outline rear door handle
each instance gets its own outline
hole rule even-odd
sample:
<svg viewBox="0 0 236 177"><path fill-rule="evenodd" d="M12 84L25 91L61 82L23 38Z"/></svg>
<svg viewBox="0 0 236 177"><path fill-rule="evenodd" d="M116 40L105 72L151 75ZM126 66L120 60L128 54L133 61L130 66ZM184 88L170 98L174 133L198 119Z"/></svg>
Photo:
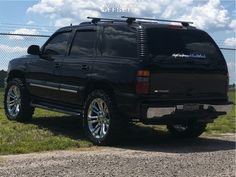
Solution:
<svg viewBox="0 0 236 177"><path fill-rule="evenodd" d="M85 64L83 65L81 65L81 69L84 70L88 70L89 68L89 66Z"/></svg>

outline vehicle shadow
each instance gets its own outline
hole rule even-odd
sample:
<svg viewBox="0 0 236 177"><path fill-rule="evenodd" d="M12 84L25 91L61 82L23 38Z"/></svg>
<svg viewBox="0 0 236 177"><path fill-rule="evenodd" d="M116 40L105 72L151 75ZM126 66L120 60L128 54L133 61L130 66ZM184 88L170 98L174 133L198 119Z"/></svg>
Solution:
<svg viewBox="0 0 236 177"><path fill-rule="evenodd" d="M174 137L165 130L157 130L149 126L143 126L132 124L122 136L122 140L117 147L134 150L147 151L163 152L170 153L182 153L205 152L209 152L227 150L231 150L235 149L235 141L231 140L235 138L232 138L230 140L223 138L219 139L218 137L206 137L202 136L198 138L194 139L183 139Z"/></svg>
<svg viewBox="0 0 236 177"><path fill-rule="evenodd" d="M182 153L203 152L207 152L227 150L231 150L235 149L235 141L231 140L225 140L217 138L209 137L201 137L193 140L189 139L178 139L172 136L163 130L157 130L150 126L144 126L135 124L131 124L126 130L122 128L120 138L117 143L111 147L118 147L118 148L135 150L146 151L164 152L173 153ZM83 130L82 121L80 118L71 116L64 116L60 117L41 117L35 118L29 123L36 125L40 128L47 129L56 135L62 135L70 138L76 140L86 140Z"/></svg>
<svg viewBox="0 0 236 177"><path fill-rule="evenodd" d="M48 117L41 117L33 118L29 123L37 126L42 129L46 129L50 131L55 135L60 135L65 136L72 139L76 140L85 139L85 136L83 130L83 126L82 119L78 117L72 116L57 116L55 117L52 116Z"/></svg>

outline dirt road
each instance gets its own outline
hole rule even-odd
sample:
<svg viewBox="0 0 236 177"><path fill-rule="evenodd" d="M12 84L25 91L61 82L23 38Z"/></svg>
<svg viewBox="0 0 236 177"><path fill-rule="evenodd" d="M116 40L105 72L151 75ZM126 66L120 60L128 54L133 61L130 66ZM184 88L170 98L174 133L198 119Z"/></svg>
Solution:
<svg viewBox="0 0 236 177"><path fill-rule="evenodd" d="M15 176L19 177L24 176L30 176L34 177L39 176L63 176L61 177L70 176L142 176L169 176L178 176L182 177L195 176L210 176L214 177L231 176L235 176L235 135L228 135L220 138L200 138L196 140L177 140L170 138L166 141L159 139L161 143L153 145L152 144L136 145L123 145L120 147L99 147L85 150L56 151L52 152L38 153L19 155L0 156L0 177L11 177Z"/></svg>

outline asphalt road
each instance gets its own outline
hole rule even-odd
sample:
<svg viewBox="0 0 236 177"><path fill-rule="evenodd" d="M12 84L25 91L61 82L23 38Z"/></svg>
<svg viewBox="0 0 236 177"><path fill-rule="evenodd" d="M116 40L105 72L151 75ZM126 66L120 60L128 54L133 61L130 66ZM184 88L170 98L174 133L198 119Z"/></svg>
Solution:
<svg viewBox="0 0 236 177"><path fill-rule="evenodd" d="M49 152L17 155L0 156L0 176L2 177L41 176L53 177L58 176L66 177L67 176L126 176L150 176L178 176L182 177L197 176L213 176L211 177L235 176L236 169L235 160L235 135L231 134L220 138L200 138L196 140L176 140L169 137L163 138L159 138L159 143L147 143L142 145L134 144L123 145L119 147L96 147L91 149Z"/></svg>

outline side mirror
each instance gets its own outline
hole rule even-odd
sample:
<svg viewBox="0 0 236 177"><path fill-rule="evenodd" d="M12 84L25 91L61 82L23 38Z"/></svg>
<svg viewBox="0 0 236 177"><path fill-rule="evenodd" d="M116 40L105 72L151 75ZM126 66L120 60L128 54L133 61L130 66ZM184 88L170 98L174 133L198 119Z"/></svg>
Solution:
<svg viewBox="0 0 236 177"><path fill-rule="evenodd" d="M35 55L40 55L40 47L37 45L33 45L29 46L29 47L27 51L28 54Z"/></svg>

